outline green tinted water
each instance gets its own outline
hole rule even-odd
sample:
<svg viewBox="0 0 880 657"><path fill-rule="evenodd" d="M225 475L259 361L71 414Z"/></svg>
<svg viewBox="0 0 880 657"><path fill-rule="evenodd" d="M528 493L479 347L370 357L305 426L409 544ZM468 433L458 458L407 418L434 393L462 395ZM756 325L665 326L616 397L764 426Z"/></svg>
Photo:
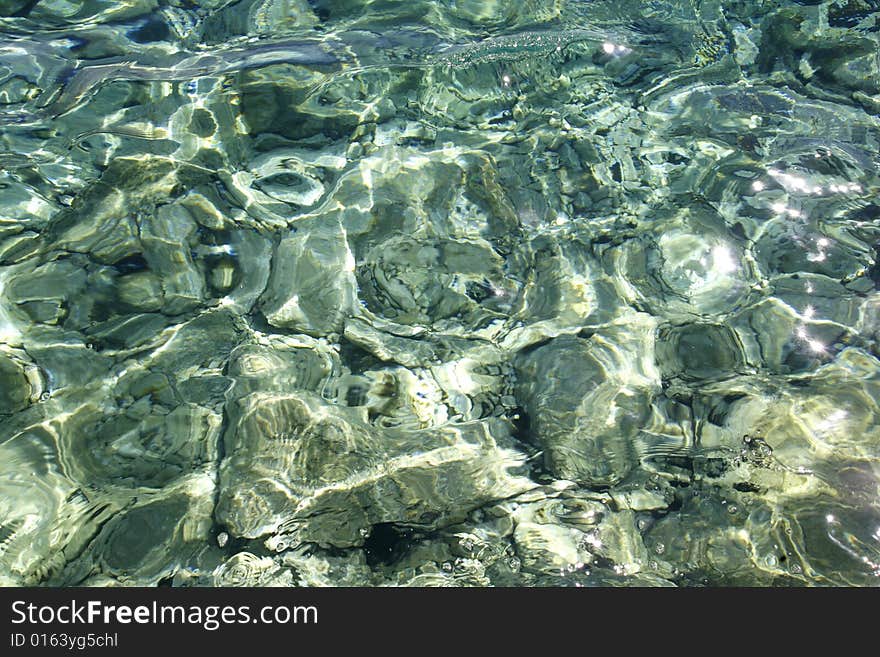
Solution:
<svg viewBox="0 0 880 657"><path fill-rule="evenodd" d="M880 574L880 296L877 289L880 7L874 2L573 2L246 0L239 2L1 0L0 17L0 582L6 585L585 585L875 585Z"/></svg>

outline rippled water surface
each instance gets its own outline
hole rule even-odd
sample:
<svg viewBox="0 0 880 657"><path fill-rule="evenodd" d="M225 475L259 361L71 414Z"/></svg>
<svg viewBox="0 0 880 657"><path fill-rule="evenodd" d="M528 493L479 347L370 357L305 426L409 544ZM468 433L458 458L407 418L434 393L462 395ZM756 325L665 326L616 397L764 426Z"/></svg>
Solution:
<svg viewBox="0 0 880 657"><path fill-rule="evenodd" d="M873 0L799 1L633 0L0 0L0 583L7 585L305 585L521 586L877 585L880 574L880 339L878 155L880 148L880 3Z"/></svg>

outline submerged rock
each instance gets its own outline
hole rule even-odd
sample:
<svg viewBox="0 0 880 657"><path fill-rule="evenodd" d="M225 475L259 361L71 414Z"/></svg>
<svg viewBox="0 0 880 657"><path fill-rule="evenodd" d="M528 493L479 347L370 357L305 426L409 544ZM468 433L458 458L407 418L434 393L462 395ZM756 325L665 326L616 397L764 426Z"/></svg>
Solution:
<svg viewBox="0 0 880 657"><path fill-rule="evenodd" d="M33 403L39 400L44 391L44 382L39 370L30 360L25 353L11 349L0 351L0 415L9 415L23 410Z"/></svg>
<svg viewBox="0 0 880 657"><path fill-rule="evenodd" d="M160 278L163 291L163 308L167 314L179 314L197 307L206 295L204 275L193 263L190 252L197 226L188 211L181 205L164 205L159 207L149 221L144 221L140 231L144 252L144 257L150 267Z"/></svg>
<svg viewBox="0 0 880 657"><path fill-rule="evenodd" d="M615 484L624 479L636 463L631 443L648 416L650 404L659 387L659 377L653 362L653 323L647 316L632 314L627 320L587 339L573 336L561 336L533 349L522 352L516 359L517 382L516 393L530 419L531 437L543 451L546 467L557 477L593 486Z"/></svg>
<svg viewBox="0 0 880 657"><path fill-rule="evenodd" d="M508 428L500 421L467 423L417 431L370 428L360 410L334 406L307 392L283 395L250 394L237 401L232 408L232 421L224 439L227 455L221 466L221 487L217 515L233 535L254 538L275 534L289 534L294 542L307 541L342 547L362 544L372 525L389 522L434 529L459 520L470 510L484 503L514 495L534 485L509 471L522 463L522 455L505 447Z"/></svg>
<svg viewBox="0 0 880 657"><path fill-rule="evenodd" d="M310 230L300 229L281 240L273 259L272 274L262 301L262 309L271 325L317 336L324 336L341 331L346 317L353 313L355 301L354 261L348 247L345 231L337 222L312 226Z"/></svg>

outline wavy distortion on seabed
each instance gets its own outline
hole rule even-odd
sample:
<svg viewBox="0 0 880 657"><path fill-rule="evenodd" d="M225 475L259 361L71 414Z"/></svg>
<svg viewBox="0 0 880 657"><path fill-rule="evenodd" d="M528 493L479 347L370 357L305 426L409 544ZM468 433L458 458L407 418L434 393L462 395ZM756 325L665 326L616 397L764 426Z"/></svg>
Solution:
<svg viewBox="0 0 880 657"><path fill-rule="evenodd" d="M206 0L183 10L174 2L0 1L0 479L0 582L6 585L585 585L875 585L880 574L880 296L877 289L880 6L875 2L568 2Z"/></svg>

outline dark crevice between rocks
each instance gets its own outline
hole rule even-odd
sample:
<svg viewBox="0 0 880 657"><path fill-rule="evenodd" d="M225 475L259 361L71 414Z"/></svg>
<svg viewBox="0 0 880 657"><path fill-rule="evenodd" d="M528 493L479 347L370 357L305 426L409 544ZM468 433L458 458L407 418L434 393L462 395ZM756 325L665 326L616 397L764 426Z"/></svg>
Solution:
<svg viewBox="0 0 880 657"><path fill-rule="evenodd" d="M340 347L339 352L342 364L348 367L352 375L359 375L371 370L381 369L387 365L363 348L351 342L344 337L340 337L339 342Z"/></svg>
<svg viewBox="0 0 880 657"><path fill-rule="evenodd" d="M364 542L363 548L368 566L374 570L382 566L391 566L407 554L413 544L413 530L398 526L392 523L380 523L373 526L369 535Z"/></svg>

